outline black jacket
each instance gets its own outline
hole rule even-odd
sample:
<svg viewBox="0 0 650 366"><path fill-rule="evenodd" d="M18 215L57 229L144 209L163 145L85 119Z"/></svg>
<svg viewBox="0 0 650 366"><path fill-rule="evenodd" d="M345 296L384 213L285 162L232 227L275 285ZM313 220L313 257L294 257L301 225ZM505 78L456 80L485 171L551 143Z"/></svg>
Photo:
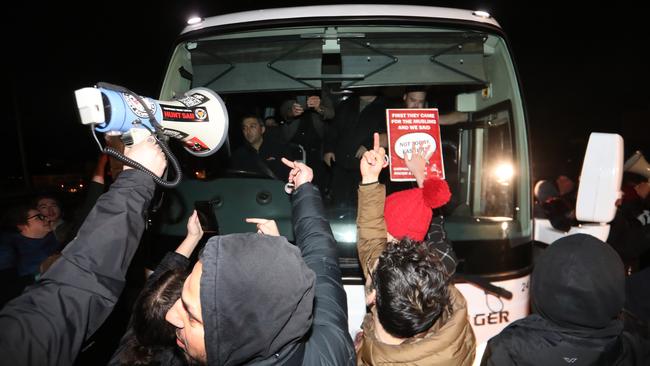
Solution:
<svg viewBox="0 0 650 366"><path fill-rule="evenodd" d="M338 265L334 238L326 220L319 192L312 184L305 184L296 190L293 201L293 219L297 247L287 242L286 238L253 233L235 234L212 237L206 245L200 257L203 267L200 282L200 293L207 361L211 365L349 365L354 363L354 349L347 329L346 296L341 283L341 275Z"/></svg>
<svg viewBox="0 0 650 366"><path fill-rule="evenodd" d="M331 152L335 153L335 163L346 169L358 171L359 167L359 159L354 156L361 145L365 146L369 151L372 147L373 141L373 134L376 132L381 133L386 132L386 104L384 99L379 96L359 113L360 104L360 100L358 96L353 96L339 104L334 118L330 127L326 132L324 152Z"/></svg>
<svg viewBox="0 0 650 366"><path fill-rule="evenodd" d="M144 230L144 211L153 195L155 186L153 181L147 174L134 170L128 170L121 173L108 192L101 196L81 227L77 237L64 249L62 257L56 261L34 286L30 287L21 295L10 302L0 312L0 351L3 365L72 365L84 341L98 329L112 311L124 287L126 273Z"/></svg>
<svg viewBox="0 0 650 366"><path fill-rule="evenodd" d="M617 318L623 309L625 284L623 264L614 250L608 245L592 236L584 234L575 234L555 241L539 258L533 271L531 282L531 291L534 313L507 326L501 333L489 340L482 361L481 365L571 365L575 366L590 365L647 365L649 348L646 341L639 336L623 330L623 322Z"/></svg>
<svg viewBox="0 0 650 366"><path fill-rule="evenodd" d="M617 210L614 220L610 223L611 229L607 241L620 255L624 262L635 260L645 253L650 249L650 224L647 223L648 219L648 213L644 206L642 201L638 201L624 202Z"/></svg>
<svg viewBox="0 0 650 366"><path fill-rule="evenodd" d="M348 331L346 294L343 288L336 247L336 243L329 224L325 217L325 213L320 194L317 188L311 184L304 184L298 188L293 196L292 204L293 208L292 214L296 245L300 248L304 260L308 267L316 273L314 310L312 327L306 342L305 352L302 364L306 366L311 365L354 365L356 356L351 338Z"/></svg>

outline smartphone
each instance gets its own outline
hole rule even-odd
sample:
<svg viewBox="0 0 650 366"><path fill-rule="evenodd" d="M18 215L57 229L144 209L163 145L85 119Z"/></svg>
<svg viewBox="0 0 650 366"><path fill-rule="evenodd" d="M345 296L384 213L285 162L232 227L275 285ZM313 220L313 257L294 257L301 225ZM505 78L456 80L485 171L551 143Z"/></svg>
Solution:
<svg viewBox="0 0 650 366"><path fill-rule="evenodd" d="M301 95L296 97L296 102L301 105L301 106L305 111L307 108L307 98L305 95Z"/></svg>
<svg viewBox="0 0 650 366"><path fill-rule="evenodd" d="M218 233L218 224L216 216L212 205L210 201L195 201L195 209L196 209L200 224L204 233Z"/></svg>

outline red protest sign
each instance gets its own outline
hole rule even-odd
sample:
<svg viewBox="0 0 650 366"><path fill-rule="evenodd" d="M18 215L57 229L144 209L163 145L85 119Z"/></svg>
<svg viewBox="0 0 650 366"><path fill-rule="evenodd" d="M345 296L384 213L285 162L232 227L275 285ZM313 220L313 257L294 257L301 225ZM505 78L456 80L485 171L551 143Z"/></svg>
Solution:
<svg viewBox="0 0 650 366"><path fill-rule="evenodd" d="M435 176L444 179L445 175L442 154L438 109L432 108L430 109L387 109L386 113L390 160L390 181L415 181L415 178L406 166L404 159L412 153L413 147L418 154L426 151L429 155L427 169L427 177Z"/></svg>

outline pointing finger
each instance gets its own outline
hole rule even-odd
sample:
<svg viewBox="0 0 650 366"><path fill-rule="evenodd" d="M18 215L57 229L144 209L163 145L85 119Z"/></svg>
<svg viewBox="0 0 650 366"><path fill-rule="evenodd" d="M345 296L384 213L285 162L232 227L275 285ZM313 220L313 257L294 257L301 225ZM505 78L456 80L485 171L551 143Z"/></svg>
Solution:
<svg viewBox="0 0 650 366"><path fill-rule="evenodd" d="M283 157L282 159L281 159L283 163L289 167L294 168L295 168L295 164L294 162L287 159Z"/></svg>
<svg viewBox="0 0 650 366"><path fill-rule="evenodd" d="M247 218L244 220L248 223L259 224L263 224L267 221L268 221L267 219L259 218Z"/></svg>

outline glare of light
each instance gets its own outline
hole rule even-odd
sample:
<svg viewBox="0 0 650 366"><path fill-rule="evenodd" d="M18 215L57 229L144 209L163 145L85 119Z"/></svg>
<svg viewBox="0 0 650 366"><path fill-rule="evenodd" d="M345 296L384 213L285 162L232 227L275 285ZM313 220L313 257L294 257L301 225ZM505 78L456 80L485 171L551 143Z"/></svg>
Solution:
<svg viewBox="0 0 650 366"><path fill-rule="evenodd" d="M198 170L194 172L196 178L199 179L206 179L206 171L204 170Z"/></svg>
<svg viewBox="0 0 650 366"><path fill-rule="evenodd" d="M79 188L83 188L83 184L80 183L79 186Z"/></svg>
<svg viewBox="0 0 650 366"><path fill-rule="evenodd" d="M475 16L487 19L491 17L491 16L488 12L480 10L476 10L478 11L474 11L473 14Z"/></svg>
<svg viewBox="0 0 650 366"><path fill-rule="evenodd" d="M514 170L512 164L508 163L501 163L496 167L494 171L494 175L498 183L505 185L508 185L514 175Z"/></svg>
<svg viewBox="0 0 650 366"><path fill-rule="evenodd" d="M200 17L196 16L192 16L187 20L187 24L190 25L194 25L199 23L203 21L204 20Z"/></svg>

